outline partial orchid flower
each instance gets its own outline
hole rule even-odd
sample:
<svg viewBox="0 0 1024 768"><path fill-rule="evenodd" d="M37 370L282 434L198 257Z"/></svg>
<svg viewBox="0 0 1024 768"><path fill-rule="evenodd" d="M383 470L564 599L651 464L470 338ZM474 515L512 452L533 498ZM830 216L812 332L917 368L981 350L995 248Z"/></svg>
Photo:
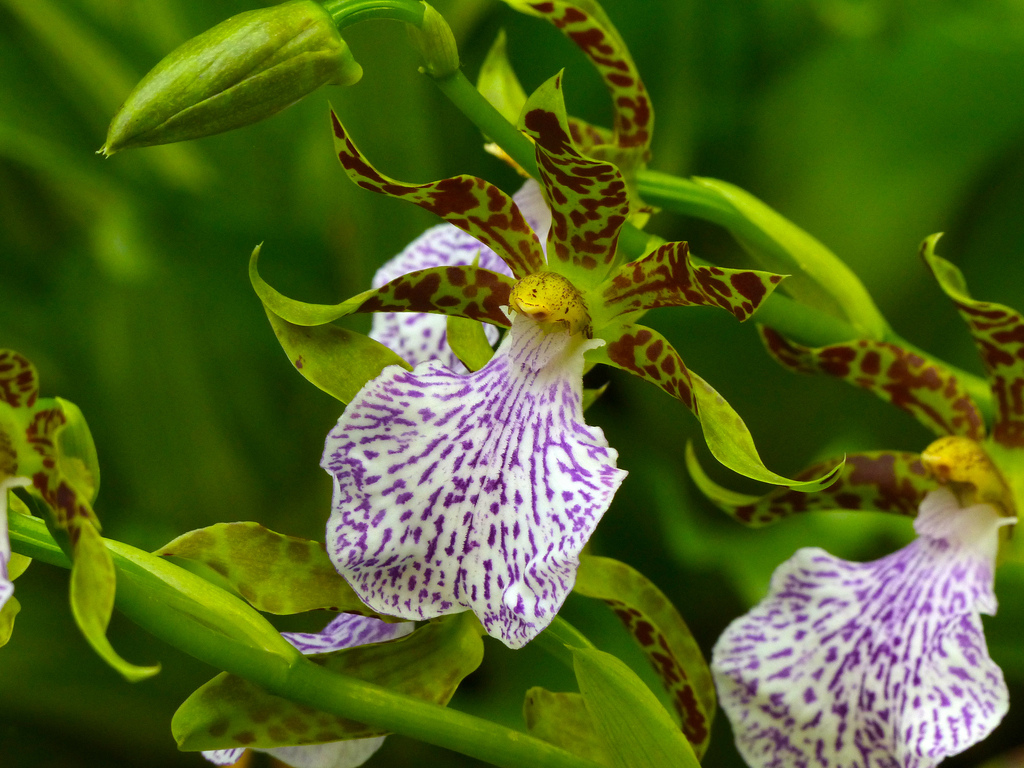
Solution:
<svg viewBox="0 0 1024 768"><path fill-rule="evenodd" d="M817 548L802 549L775 571L767 598L728 627L714 647L712 666L721 704L732 724L739 751L751 768L815 764L859 768L875 765L928 768L986 738L1009 709L1008 691L1001 671L988 655L979 615L997 611L993 583L1000 527L1017 522L989 503L964 506L950 489L940 488L925 495L914 525L918 538L899 551L874 562L852 564Z"/></svg>
<svg viewBox="0 0 1024 768"><path fill-rule="evenodd" d="M327 653L353 647L398 639L412 633L414 623L386 623L376 618L340 613L320 633L281 633L283 637L305 655ZM358 768L382 746L385 736L371 738L355 739L318 744L257 749L294 768ZM202 751L202 755L211 763L222 766L234 765L243 757L246 747Z"/></svg>
<svg viewBox="0 0 1024 768"><path fill-rule="evenodd" d="M13 555L11 549L8 531L8 491L16 487L25 487L31 484L31 478L5 476L0 468L0 615L14 593L13 575L9 571ZM3 623L0 621L0 645L4 640Z"/></svg>
<svg viewBox="0 0 1024 768"><path fill-rule="evenodd" d="M890 765L905 768L927 768L983 739L998 724L1009 704L1002 674L988 656L978 614L995 614L996 604L992 589L1000 527L1014 523L1021 504L1024 409L1019 394L1024 386L1024 316L1012 308L971 298L960 270L934 253L938 235L925 239L920 256L967 323L988 372L995 412L990 434L977 404L958 377L944 366L892 343L862 339L818 349L801 346L764 327L761 334L772 357L793 371L834 375L868 390L910 414L941 437L920 453L881 451L849 456L833 487L804 495L777 490L760 497L735 494L710 481L689 451L688 464L699 487L719 506L747 525L767 525L795 513L813 510L858 509L913 515L918 538L902 550L873 563L850 564L816 549L803 549L774 573L769 597L730 626L716 645L713 666L723 707L733 723L738 747L753 768L807 760L842 766ZM824 462L805 471L818 474L837 462Z"/></svg>

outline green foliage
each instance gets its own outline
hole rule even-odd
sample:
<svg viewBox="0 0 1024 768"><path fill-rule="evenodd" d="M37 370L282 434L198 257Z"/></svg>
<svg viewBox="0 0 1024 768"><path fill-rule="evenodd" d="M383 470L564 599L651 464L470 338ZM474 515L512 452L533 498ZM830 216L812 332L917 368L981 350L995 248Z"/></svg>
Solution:
<svg viewBox="0 0 1024 768"><path fill-rule="evenodd" d="M172 722L172 732L181 749L191 751L239 746L268 747L321 742L381 735L379 730L342 718L313 711L309 708L269 694L242 678L222 673L191 695L177 711ZM439 704L447 704L464 677L478 667L484 653L477 622L472 614L464 613L431 622L410 635L390 642L362 646L310 657L312 662L336 673L375 683L401 693Z"/></svg>
<svg viewBox="0 0 1024 768"><path fill-rule="evenodd" d="M534 736L608 768L613 768L612 758L603 746L603 740L598 736L582 695L575 693L564 693L552 692L540 687L534 687L527 691L524 701L523 712L528 732Z"/></svg>

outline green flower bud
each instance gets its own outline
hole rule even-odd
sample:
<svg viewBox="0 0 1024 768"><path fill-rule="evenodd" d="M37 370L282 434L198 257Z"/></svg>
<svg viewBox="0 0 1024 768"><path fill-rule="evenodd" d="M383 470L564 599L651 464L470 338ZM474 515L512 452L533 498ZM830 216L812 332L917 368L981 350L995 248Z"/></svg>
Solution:
<svg viewBox="0 0 1024 768"><path fill-rule="evenodd" d="M99 152L108 156L121 149L182 141L227 131L262 120L289 106L324 84L349 85L358 81L363 72L323 6L313 0L293 0L280 5L238 14L181 45L155 66L132 91L111 122L106 142Z"/></svg>
<svg viewBox="0 0 1024 768"><path fill-rule="evenodd" d="M424 1L424 16L420 28L408 23L407 28L413 44L419 51L424 59L425 65L422 71L434 78L442 78L452 74L458 70L460 65L458 51L453 33L441 14Z"/></svg>

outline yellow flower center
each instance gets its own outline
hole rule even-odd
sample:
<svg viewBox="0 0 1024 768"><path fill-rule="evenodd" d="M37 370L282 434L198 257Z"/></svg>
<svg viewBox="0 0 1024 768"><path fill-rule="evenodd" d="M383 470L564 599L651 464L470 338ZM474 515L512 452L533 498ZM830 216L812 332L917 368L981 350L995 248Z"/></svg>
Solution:
<svg viewBox="0 0 1024 768"><path fill-rule="evenodd" d="M921 464L940 484L947 485L958 497L962 506L984 503L996 504L1011 516L1016 513L1013 497L1001 473L981 445L972 439L960 436L946 436L934 441L921 453Z"/></svg>
<svg viewBox="0 0 1024 768"><path fill-rule="evenodd" d="M510 298L510 305L513 310L529 317L537 322L547 324L556 324L570 334L583 333L587 338L591 338L591 320L584 301L580 293L570 281L561 275L551 272L538 272L525 277L513 287Z"/></svg>

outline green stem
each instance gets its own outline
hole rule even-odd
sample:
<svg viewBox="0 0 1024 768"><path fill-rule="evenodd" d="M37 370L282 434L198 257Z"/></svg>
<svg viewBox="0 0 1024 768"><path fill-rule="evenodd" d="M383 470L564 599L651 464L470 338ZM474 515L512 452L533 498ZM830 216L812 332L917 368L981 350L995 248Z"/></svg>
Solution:
<svg viewBox="0 0 1024 768"><path fill-rule="evenodd" d="M575 674L575 668L571 648L592 648L596 647L586 637L568 622L557 615L548 628L539 634L534 641L540 645L544 650L565 665Z"/></svg>
<svg viewBox="0 0 1024 768"><path fill-rule="evenodd" d="M480 718L391 691L386 688L338 674L311 663L288 645L287 657L239 638L251 633L251 627L238 627L234 638L202 622L182 621L182 604L193 600L190 594L169 592L169 584L176 581L190 582L199 578L163 559L117 541L106 540L117 570L117 609L154 635L211 666L245 678L274 694L334 715L366 723L474 757L502 768L519 768L526 765L544 768L599 768L595 763L571 754L538 739ZM56 566L70 568L70 562L39 519L19 514L10 514L10 538L17 552ZM166 579L157 577L157 572L167 573Z"/></svg>

